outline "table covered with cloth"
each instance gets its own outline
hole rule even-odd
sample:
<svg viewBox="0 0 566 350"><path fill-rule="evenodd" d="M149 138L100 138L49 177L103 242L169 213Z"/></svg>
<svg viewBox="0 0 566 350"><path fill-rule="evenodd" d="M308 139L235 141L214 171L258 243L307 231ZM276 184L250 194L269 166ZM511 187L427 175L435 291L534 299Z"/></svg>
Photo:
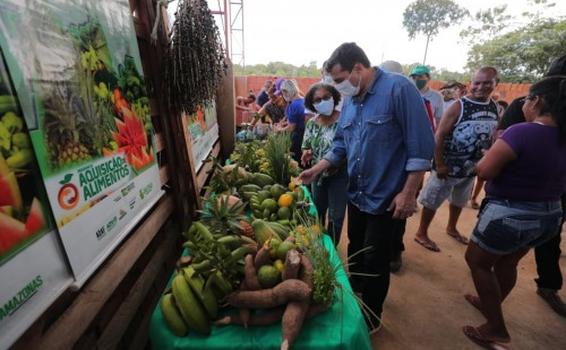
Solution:
<svg viewBox="0 0 566 350"><path fill-rule="evenodd" d="M334 301L330 308L323 313L305 321L298 338L293 346L294 349L354 349L358 350L371 349L371 345L366 325L361 311L355 299L338 254L329 237L325 234L322 241L329 254L329 259L335 268L337 281L341 287L336 289ZM261 326L245 328L239 325L219 326L213 326L211 334L206 336L191 332L185 337L179 337L173 334L166 325L158 304L153 313L150 325L150 339L152 348L158 350L191 349L236 349L240 350L251 349L279 349L282 340L281 323L268 326ZM224 312L235 312L228 308Z"/></svg>

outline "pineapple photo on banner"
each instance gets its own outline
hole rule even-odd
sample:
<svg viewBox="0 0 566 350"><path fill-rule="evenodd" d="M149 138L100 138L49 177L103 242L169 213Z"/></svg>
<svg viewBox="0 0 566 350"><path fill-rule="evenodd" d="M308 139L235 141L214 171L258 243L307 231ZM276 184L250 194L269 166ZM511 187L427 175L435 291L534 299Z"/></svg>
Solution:
<svg viewBox="0 0 566 350"><path fill-rule="evenodd" d="M86 279L161 195L159 172L155 155L151 115L138 47L128 0L0 0L0 42L18 95L58 230L78 285Z"/></svg>

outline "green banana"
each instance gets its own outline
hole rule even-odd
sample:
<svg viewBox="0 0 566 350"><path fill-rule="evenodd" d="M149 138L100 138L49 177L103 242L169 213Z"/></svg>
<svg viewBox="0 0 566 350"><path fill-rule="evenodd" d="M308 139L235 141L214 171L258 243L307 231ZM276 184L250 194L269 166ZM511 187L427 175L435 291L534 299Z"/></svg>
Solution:
<svg viewBox="0 0 566 350"><path fill-rule="evenodd" d="M241 240L239 236L233 235L227 235L229 236L224 236L218 239L217 242L221 243L228 247L232 248L237 247L241 245Z"/></svg>
<svg viewBox="0 0 566 350"><path fill-rule="evenodd" d="M6 162L11 169L17 169L22 168L29 164L33 159L33 152L29 149L22 149L14 153L9 157L6 160Z"/></svg>
<svg viewBox="0 0 566 350"><path fill-rule="evenodd" d="M17 132L12 135L12 145L18 148L19 149L27 149L31 148L31 145L29 136L25 133L21 132Z"/></svg>
<svg viewBox="0 0 566 350"><path fill-rule="evenodd" d="M241 239L242 243L249 244L257 245L257 242L251 238L243 235L239 237Z"/></svg>
<svg viewBox="0 0 566 350"><path fill-rule="evenodd" d="M232 261L237 261L244 258L245 255L255 252L256 248L255 250L252 246L244 245L232 251L231 254Z"/></svg>
<svg viewBox="0 0 566 350"><path fill-rule="evenodd" d="M278 222L272 221L271 222L267 222L267 225L277 233L283 240L288 237L290 230L290 228Z"/></svg>
<svg viewBox="0 0 566 350"><path fill-rule="evenodd" d="M192 223L195 227L197 234L201 236L204 239L210 241L214 240L214 238L212 234L210 232L207 227L200 222L198 221L196 221Z"/></svg>
<svg viewBox="0 0 566 350"><path fill-rule="evenodd" d="M196 271L198 272L202 272L207 270L210 269L211 265L211 264L210 260L203 260L202 262L196 263L191 264L192 268Z"/></svg>
<svg viewBox="0 0 566 350"><path fill-rule="evenodd" d="M195 296L184 277L183 274L177 274L173 281L172 285L173 295L182 316L189 328L203 334L210 334L210 324L205 311Z"/></svg>
<svg viewBox="0 0 566 350"><path fill-rule="evenodd" d="M183 269L183 274L185 279L188 283L193 292L197 297L205 308L209 317L214 320L217 317L218 307L216 298L212 291L204 289L205 282L202 276L195 271L191 266Z"/></svg>
<svg viewBox="0 0 566 350"><path fill-rule="evenodd" d="M160 301L160 307L165 321L169 328L175 335L180 337L186 335L189 330L182 317L178 309L175 304L175 301L172 295L169 293L163 296Z"/></svg>
<svg viewBox="0 0 566 350"><path fill-rule="evenodd" d="M186 239L190 241L193 241L195 237L196 231L196 227L193 225L191 225L189 229L183 234Z"/></svg>
<svg viewBox="0 0 566 350"><path fill-rule="evenodd" d="M219 288L223 295L224 296L232 292L233 290L232 285L227 281L226 280L223 275L220 271L217 271L208 278L212 278L212 283Z"/></svg>

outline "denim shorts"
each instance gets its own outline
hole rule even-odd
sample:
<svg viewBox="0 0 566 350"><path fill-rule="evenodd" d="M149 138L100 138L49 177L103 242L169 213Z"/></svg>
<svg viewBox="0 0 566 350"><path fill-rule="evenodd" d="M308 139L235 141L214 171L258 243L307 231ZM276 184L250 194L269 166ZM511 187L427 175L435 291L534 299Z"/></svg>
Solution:
<svg viewBox="0 0 566 350"><path fill-rule="evenodd" d="M471 240L487 252L497 255L507 255L523 249L537 246L547 241L559 233L562 217L562 207L560 201L546 202L537 202L515 201L495 199L486 199L482 205L478 221L471 236Z"/></svg>
<svg viewBox="0 0 566 350"><path fill-rule="evenodd" d="M432 171L419 197L419 202L425 207L432 210L436 210L441 206L444 201L448 199L449 203L457 207L464 208L470 197L474 183L474 177L462 177L464 178L449 177L445 179L439 179L435 171Z"/></svg>

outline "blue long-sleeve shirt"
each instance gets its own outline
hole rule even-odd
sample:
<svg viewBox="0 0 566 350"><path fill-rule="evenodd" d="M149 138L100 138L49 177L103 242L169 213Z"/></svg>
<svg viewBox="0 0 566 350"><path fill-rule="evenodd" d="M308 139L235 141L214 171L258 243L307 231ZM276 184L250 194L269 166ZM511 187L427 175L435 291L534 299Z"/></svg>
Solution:
<svg viewBox="0 0 566 350"><path fill-rule="evenodd" d="M345 101L334 140L332 149L324 158L334 166L347 158L349 179L348 192L349 200L362 211L372 214L381 214L385 212L395 196L402 190L409 172L430 170L434 149L434 138L421 95L416 88L406 77L375 68L375 78L367 93L362 98L352 98Z"/></svg>

